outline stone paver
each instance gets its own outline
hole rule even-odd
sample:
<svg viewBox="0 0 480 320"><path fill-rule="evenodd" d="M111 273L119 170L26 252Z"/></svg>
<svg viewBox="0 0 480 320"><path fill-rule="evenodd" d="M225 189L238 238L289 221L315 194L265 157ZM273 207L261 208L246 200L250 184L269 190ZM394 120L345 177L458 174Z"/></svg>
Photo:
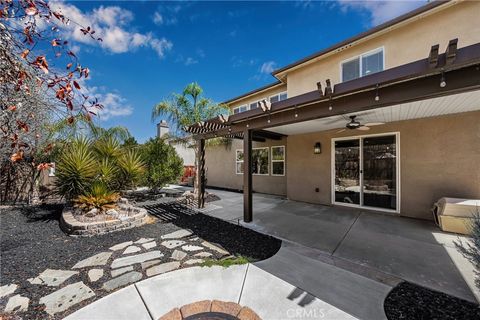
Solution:
<svg viewBox="0 0 480 320"><path fill-rule="evenodd" d="M142 279L142 274L138 272L134 271L127 273L120 276L116 278L114 278L104 283L102 287L103 289L107 291L111 291L128 284L136 282Z"/></svg>
<svg viewBox="0 0 480 320"><path fill-rule="evenodd" d="M127 247L123 253L124 255L127 254L135 253L141 251L141 248L140 248L136 246L131 246Z"/></svg>
<svg viewBox="0 0 480 320"><path fill-rule="evenodd" d="M179 250L174 250L174 251L171 256L172 259L179 261L183 260L187 255L188 254L184 252Z"/></svg>
<svg viewBox="0 0 480 320"><path fill-rule="evenodd" d="M68 309L72 306L91 297L95 296L95 293L87 286L82 282L78 282L73 284L68 285L48 295L41 298L39 302L46 305L45 311L52 316L56 313L64 311Z"/></svg>
<svg viewBox="0 0 480 320"><path fill-rule="evenodd" d="M130 271L133 271L133 266L127 266L129 267L125 267L117 269L111 270L111 275L113 278Z"/></svg>
<svg viewBox="0 0 480 320"><path fill-rule="evenodd" d="M164 241L160 244L163 246L167 247L168 249L172 249L185 244L187 242L180 240L167 240L169 241Z"/></svg>
<svg viewBox="0 0 480 320"><path fill-rule="evenodd" d="M150 242L142 244L143 247L148 250L153 248L157 246L157 243L155 241L151 241L153 242Z"/></svg>
<svg viewBox="0 0 480 320"><path fill-rule="evenodd" d="M17 295L11 297L8 301L4 311L7 312L13 312L26 311L28 308L29 302L29 298L23 297L21 295L17 294Z"/></svg>
<svg viewBox="0 0 480 320"><path fill-rule="evenodd" d="M234 302L227 302L215 300L213 300L211 304L211 310L209 311L215 312L219 312L231 315L233 316L237 316L237 315L241 309L240 305Z"/></svg>
<svg viewBox="0 0 480 320"><path fill-rule="evenodd" d="M243 320L261 320L261 319L254 311L247 307L243 307L240 311L238 315L237 314L238 319Z"/></svg>
<svg viewBox="0 0 480 320"><path fill-rule="evenodd" d="M212 254L207 252L202 252L194 254L194 257L207 258L212 256Z"/></svg>
<svg viewBox="0 0 480 320"><path fill-rule="evenodd" d="M230 253L222 248L221 248L218 246L206 241L205 241L201 243L203 247L204 246L223 255L229 255Z"/></svg>
<svg viewBox="0 0 480 320"><path fill-rule="evenodd" d="M88 271L88 275L89 279L91 282L95 282L100 279L103 275L104 272L103 269L92 269Z"/></svg>
<svg viewBox="0 0 480 320"><path fill-rule="evenodd" d="M191 245L184 245L186 246L182 246L182 248L183 250L191 252L192 251L196 251L203 250L204 248L199 246Z"/></svg>
<svg viewBox="0 0 480 320"><path fill-rule="evenodd" d="M134 264L163 257L165 255L164 254L157 250L155 251L151 251L149 252L136 255L119 258L114 260L111 265L111 268L117 268Z"/></svg>
<svg viewBox="0 0 480 320"><path fill-rule="evenodd" d="M93 256L80 261L76 264L73 267L73 269L83 268L87 267L96 266L100 266L105 265L112 254L112 252L102 252Z"/></svg>
<svg viewBox="0 0 480 320"><path fill-rule="evenodd" d="M192 232L184 229L183 229L161 236L161 239L174 239L183 238L192 235Z"/></svg>
<svg viewBox="0 0 480 320"><path fill-rule="evenodd" d="M74 275L80 273L77 271L59 270L49 269L44 270L39 276L33 279L26 279L32 284L43 284L49 286L58 286L64 282L69 278Z"/></svg>
<svg viewBox="0 0 480 320"><path fill-rule="evenodd" d="M190 259L186 261L182 264L186 265L190 265L199 264L205 261L202 259Z"/></svg>
<svg viewBox="0 0 480 320"><path fill-rule="evenodd" d="M174 308L169 312L159 318L158 320L182 320L183 318L179 308Z"/></svg>
<svg viewBox="0 0 480 320"><path fill-rule="evenodd" d="M195 314L207 312L211 311L210 310L211 304L211 300L203 300L205 301L200 301L196 302L183 306L182 306L180 310L183 317L186 318Z"/></svg>
<svg viewBox="0 0 480 320"><path fill-rule="evenodd" d="M158 259L154 259L156 260L145 261L147 262L142 262L141 265L142 269L145 269L151 266L158 264L162 262L162 260Z"/></svg>
<svg viewBox="0 0 480 320"><path fill-rule="evenodd" d="M141 244L153 241L155 239L151 238L142 238L140 239L136 241L135 240L135 244Z"/></svg>
<svg viewBox="0 0 480 320"><path fill-rule="evenodd" d="M180 263L176 261L174 262L169 262L154 266L146 270L146 273L148 277L160 274L174 270L179 268L180 267Z"/></svg>
<svg viewBox="0 0 480 320"><path fill-rule="evenodd" d="M0 287L0 298L2 298L11 294L19 287L15 284L11 284L9 285L5 285Z"/></svg>
<svg viewBox="0 0 480 320"><path fill-rule="evenodd" d="M133 241L126 241L128 242L124 242L113 246L109 248L110 250L114 251L123 249L133 244Z"/></svg>

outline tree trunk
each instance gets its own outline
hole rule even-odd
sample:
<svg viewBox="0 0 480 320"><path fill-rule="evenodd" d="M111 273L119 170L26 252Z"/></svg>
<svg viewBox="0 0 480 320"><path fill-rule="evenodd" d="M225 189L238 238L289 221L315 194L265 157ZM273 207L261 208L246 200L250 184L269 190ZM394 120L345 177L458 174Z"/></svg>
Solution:
<svg viewBox="0 0 480 320"><path fill-rule="evenodd" d="M196 139L194 143L195 161L195 175L193 187L193 193L194 195L198 195L199 191L200 181L200 165L199 161L200 157L200 153L199 144L197 140Z"/></svg>

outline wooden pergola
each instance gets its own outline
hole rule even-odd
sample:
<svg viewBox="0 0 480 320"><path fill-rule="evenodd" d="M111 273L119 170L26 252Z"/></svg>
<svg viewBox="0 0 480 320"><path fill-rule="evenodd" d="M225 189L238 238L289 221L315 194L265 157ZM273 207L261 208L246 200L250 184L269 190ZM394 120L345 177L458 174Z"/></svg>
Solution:
<svg viewBox="0 0 480 320"><path fill-rule="evenodd" d="M199 206L204 206L205 176L205 139L220 137L243 139L244 161L243 189L244 199L244 222L252 222L252 141L265 141L265 139L281 139L282 135L269 131L268 128L322 118L392 106L480 89L480 43L457 49L458 38L449 42L444 53L439 54L439 45L433 45L426 58L363 77L334 85L329 79L325 79L325 89L319 81L316 90L274 103L264 100L260 102L260 108L228 116L221 116L184 128L200 141L200 183Z"/></svg>

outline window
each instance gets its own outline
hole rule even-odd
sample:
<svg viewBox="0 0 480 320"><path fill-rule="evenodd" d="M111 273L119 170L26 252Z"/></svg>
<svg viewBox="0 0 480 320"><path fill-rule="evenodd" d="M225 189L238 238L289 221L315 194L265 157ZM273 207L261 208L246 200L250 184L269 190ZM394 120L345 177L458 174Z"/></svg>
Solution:
<svg viewBox="0 0 480 320"><path fill-rule="evenodd" d="M250 110L252 110L258 108L258 104L259 106L258 102L252 102L254 103L250 103Z"/></svg>
<svg viewBox="0 0 480 320"><path fill-rule="evenodd" d="M287 99L287 92L283 92L275 95L270 96L270 102L272 103L280 101Z"/></svg>
<svg viewBox="0 0 480 320"><path fill-rule="evenodd" d="M382 47L373 51L364 54L349 60L341 64L342 80L343 82L359 78L359 77L364 76L378 72L384 70L384 52Z"/></svg>
<svg viewBox="0 0 480 320"><path fill-rule="evenodd" d="M269 161L268 157L269 153L268 146L263 148L252 148L252 173L255 175L269 175ZM236 174L244 174L244 157L243 150L236 150Z"/></svg>
<svg viewBox="0 0 480 320"><path fill-rule="evenodd" d="M247 111L248 109L247 105L243 105L238 107L237 107L233 109L234 114L237 114L241 112Z"/></svg>
<svg viewBox="0 0 480 320"><path fill-rule="evenodd" d="M285 174L285 146L273 146L275 147L271 147L271 151L272 173L273 176L284 176Z"/></svg>
<svg viewBox="0 0 480 320"><path fill-rule="evenodd" d="M243 174L244 170L243 152L243 150L236 150L236 174Z"/></svg>

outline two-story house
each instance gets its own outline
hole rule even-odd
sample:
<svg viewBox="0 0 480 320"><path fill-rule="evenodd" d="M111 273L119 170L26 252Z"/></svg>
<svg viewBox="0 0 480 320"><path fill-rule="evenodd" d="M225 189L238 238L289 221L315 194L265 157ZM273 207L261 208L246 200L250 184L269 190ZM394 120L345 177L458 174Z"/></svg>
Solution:
<svg viewBox="0 0 480 320"><path fill-rule="evenodd" d="M418 9L277 70L271 74L276 80L272 84L241 95L225 102L232 110L230 117L215 119L189 127L196 137L206 139L218 136L234 137L231 145L206 148L205 156L207 185L245 191L245 220L251 220L251 191L280 195L292 200L319 204L352 206L430 220L432 204L441 197L480 198L480 22L480 1L434 1Z"/></svg>

